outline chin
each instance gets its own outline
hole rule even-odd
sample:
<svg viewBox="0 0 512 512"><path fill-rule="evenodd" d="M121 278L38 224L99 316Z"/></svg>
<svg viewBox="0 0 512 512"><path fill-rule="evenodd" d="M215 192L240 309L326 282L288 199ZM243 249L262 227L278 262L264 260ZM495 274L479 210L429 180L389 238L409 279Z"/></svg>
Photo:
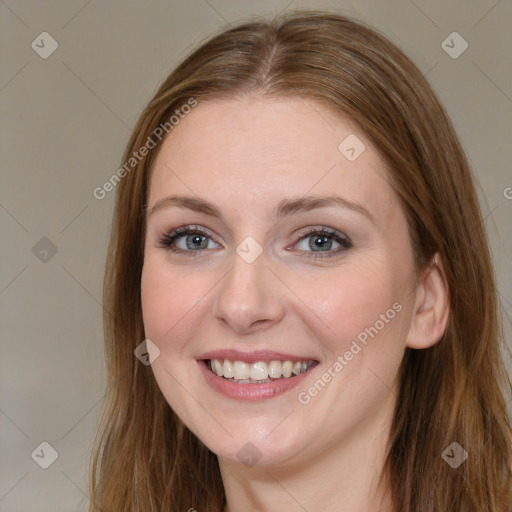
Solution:
<svg viewBox="0 0 512 512"><path fill-rule="evenodd" d="M218 437L214 438L207 436L201 440L207 447L221 459L230 460L237 464L242 464L248 467L258 466L262 467L281 466L298 455L308 443L304 441L300 442L292 433L283 429L280 433L262 427L258 436L258 428L253 428L251 432L244 434L242 429L236 430L231 425L228 430L233 433L233 438L226 433L221 443Z"/></svg>

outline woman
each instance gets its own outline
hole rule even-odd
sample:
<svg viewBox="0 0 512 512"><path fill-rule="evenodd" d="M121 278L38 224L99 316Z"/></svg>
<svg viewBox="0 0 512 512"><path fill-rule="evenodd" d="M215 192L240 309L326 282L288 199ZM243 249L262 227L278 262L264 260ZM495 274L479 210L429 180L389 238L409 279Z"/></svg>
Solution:
<svg viewBox="0 0 512 512"><path fill-rule="evenodd" d="M448 117L420 71L394 45L373 30L337 14L297 10L270 21L256 20L225 30L199 47L170 74L140 117L123 158L105 280L104 296L109 398L92 468L91 511L183 511L298 510L410 512L480 511L509 512L512 508L512 439L505 398L511 388L499 352L502 333L487 240L468 164Z"/></svg>

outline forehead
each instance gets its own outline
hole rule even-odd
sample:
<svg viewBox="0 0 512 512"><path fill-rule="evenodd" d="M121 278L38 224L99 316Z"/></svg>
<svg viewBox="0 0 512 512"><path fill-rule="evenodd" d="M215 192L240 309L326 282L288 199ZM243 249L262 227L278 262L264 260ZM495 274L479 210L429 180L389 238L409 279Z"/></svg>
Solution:
<svg viewBox="0 0 512 512"><path fill-rule="evenodd" d="M253 98L249 100L210 100L201 102L179 122L166 138L153 165L148 204L153 204L162 197L179 192L205 197L223 207L227 194L242 207L255 203L261 205L276 203L286 197L334 193L365 204L377 218L389 215L398 204L389 185L384 163L370 141L350 120L343 118L311 99L295 98Z"/></svg>

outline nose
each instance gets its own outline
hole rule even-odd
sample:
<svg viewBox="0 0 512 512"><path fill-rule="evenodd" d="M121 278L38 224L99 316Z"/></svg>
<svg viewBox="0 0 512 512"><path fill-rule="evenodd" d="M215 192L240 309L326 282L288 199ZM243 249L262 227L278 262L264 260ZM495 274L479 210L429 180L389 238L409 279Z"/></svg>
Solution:
<svg viewBox="0 0 512 512"><path fill-rule="evenodd" d="M222 280L217 288L214 305L214 316L221 323L240 334L246 334L263 329L267 329L276 324L283 318L285 309L284 305L285 295L282 284L268 267L263 253L254 261L250 263L244 260L237 252L233 251L232 263L231 268Z"/></svg>

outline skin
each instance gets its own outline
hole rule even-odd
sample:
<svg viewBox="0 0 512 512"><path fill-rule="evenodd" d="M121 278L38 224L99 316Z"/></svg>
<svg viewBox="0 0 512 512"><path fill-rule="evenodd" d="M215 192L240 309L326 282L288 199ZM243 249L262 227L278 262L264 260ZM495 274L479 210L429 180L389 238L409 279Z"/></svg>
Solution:
<svg viewBox="0 0 512 512"><path fill-rule="evenodd" d="M215 204L222 211L223 220L172 205L148 216L142 281L142 305L146 335L161 351L151 367L165 399L194 434L218 456L227 498L227 511L258 510L393 511L387 500L379 505L387 490L377 486L398 391L397 370L406 347L421 349L437 343L445 330L448 314L446 287L440 262L417 276L405 216L388 182L385 165L367 137L351 123L309 99L251 97L243 99L200 102L166 138L154 164L149 188L148 211L161 199L172 194L195 195ZM206 351L228 348L244 351L265 350L312 356L320 363L299 387L271 399L252 402L232 399L218 393L206 383L195 358ZM308 390L366 328L374 325L397 302L402 308L352 359L307 404L299 403L298 394ZM366 208L373 219L339 205L295 213L278 221L271 212L282 199L335 193ZM176 227L198 224L209 232L208 242L192 256L170 252L159 245L159 238ZM350 237L354 247L341 251L335 240L318 259L307 258L316 235L304 236L305 228L322 226L334 229ZM355 134L365 145L365 151L352 163L337 148L349 134ZM236 248L249 235L263 248L260 256L250 264L237 254ZM259 459L256 465L246 466L237 454L248 442ZM187 251L185 235L173 244Z"/></svg>

